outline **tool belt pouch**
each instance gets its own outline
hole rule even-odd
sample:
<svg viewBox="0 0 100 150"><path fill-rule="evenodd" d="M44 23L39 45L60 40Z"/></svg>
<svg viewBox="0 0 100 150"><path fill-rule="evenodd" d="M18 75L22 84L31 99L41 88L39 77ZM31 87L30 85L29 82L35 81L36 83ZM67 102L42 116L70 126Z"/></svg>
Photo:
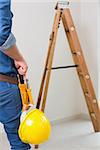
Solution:
<svg viewBox="0 0 100 150"><path fill-rule="evenodd" d="M34 103L33 100L31 89L29 88L28 81L27 79L23 79L25 78L21 75L19 75L19 87L22 100L23 108L22 110L24 111L29 109L31 105L32 107Z"/></svg>
<svg viewBox="0 0 100 150"><path fill-rule="evenodd" d="M12 77L7 75L1 74L0 75L0 81L3 82L7 82L13 84L17 84L18 86L18 78L16 77Z"/></svg>

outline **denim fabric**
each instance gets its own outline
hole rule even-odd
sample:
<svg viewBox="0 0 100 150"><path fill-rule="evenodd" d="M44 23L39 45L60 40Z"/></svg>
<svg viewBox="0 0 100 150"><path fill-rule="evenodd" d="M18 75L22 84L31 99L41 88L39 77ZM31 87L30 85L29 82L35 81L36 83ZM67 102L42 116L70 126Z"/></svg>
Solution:
<svg viewBox="0 0 100 150"><path fill-rule="evenodd" d="M20 118L22 106L22 104L19 90L17 85L6 83L8 82L0 82L0 122L3 123L4 127L6 133L11 146L11 150L28 150L30 149L30 145L23 143L20 139L18 135L18 130L20 122Z"/></svg>
<svg viewBox="0 0 100 150"><path fill-rule="evenodd" d="M13 59L12 59L6 55L1 51L0 52L0 73L3 74L7 74L8 75L12 74L16 75L17 73L17 69L15 67Z"/></svg>
<svg viewBox="0 0 100 150"><path fill-rule="evenodd" d="M12 19L13 15L11 11L11 0L0 0L0 73L5 74L16 74L17 72L14 65L14 61L9 57L4 54L3 51L9 48L15 44L16 42L16 40L14 36L11 32L12 24Z"/></svg>
<svg viewBox="0 0 100 150"><path fill-rule="evenodd" d="M10 43L10 41L6 39L9 39L9 37L11 33L12 23L12 19L13 15L11 11L11 0L0 0L0 48L6 41L6 46L8 41L8 45L10 45L9 41ZM15 43L15 39L13 42Z"/></svg>

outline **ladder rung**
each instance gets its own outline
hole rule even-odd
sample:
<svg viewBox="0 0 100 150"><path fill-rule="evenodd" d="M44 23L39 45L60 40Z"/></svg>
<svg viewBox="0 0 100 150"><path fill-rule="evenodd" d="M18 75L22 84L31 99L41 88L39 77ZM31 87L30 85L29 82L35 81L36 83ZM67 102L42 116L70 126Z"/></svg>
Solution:
<svg viewBox="0 0 100 150"><path fill-rule="evenodd" d="M97 102L97 100L95 99L93 99L93 103L96 104Z"/></svg>
<svg viewBox="0 0 100 150"><path fill-rule="evenodd" d="M72 25L70 28L71 31L74 31L75 29L74 25L73 27Z"/></svg>
<svg viewBox="0 0 100 150"><path fill-rule="evenodd" d="M85 75L85 77L87 80L91 78L90 77L87 73L87 75Z"/></svg>
<svg viewBox="0 0 100 150"><path fill-rule="evenodd" d="M90 96L88 92L85 92L85 94L87 97L91 97Z"/></svg>
<svg viewBox="0 0 100 150"><path fill-rule="evenodd" d="M85 77L87 80L91 78L90 77L87 73L85 76L82 72L79 72L79 75Z"/></svg>
<svg viewBox="0 0 100 150"><path fill-rule="evenodd" d="M71 68L78 67L78 65L69 65L71 66L66 66L54 67L50 68L53 70L62 69ZM50 70L48 67L47 70Z"/></svg>
<svg viewBox="0 0 100 150"><path fill-rule="evenodd" d="M88 92L85 92L85 94L87 97L91 97L90 96ZM95 99L93 99L93 103L96 104L97 102L97 100Z"/></svg>
<svg viewBox="0 0 100 150"><path fill-rule="evenodd" d="M93 117L96 121L96 116L94 112L92 114L91 112L91 117Z"/></svg>
<svg viewBox="0 0 100 150"><path fill-rule="evenodd" d="M79 72L80 77L81 76L83 76L85 75L81 72Z"/></svg>
<svg viewBox="0 0 100 150"><path fill-rule="evenodd" d="M76 52L72 52L72 54L79 55L80 57L81 53L82 52L78 51Z"/></svg>

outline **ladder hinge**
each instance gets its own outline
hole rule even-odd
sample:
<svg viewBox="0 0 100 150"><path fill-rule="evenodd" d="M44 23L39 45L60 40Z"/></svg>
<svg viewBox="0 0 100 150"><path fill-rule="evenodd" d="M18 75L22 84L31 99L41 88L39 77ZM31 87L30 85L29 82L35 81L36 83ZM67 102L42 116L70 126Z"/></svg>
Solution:
<svg viewBox="0 0 100 150"><path fill-rule="evenodd" d="M68 0L66 1L61 1L57 2L55 9L57 10L58 8L62 10L67 8L69 6L70 2Z"/></svg>

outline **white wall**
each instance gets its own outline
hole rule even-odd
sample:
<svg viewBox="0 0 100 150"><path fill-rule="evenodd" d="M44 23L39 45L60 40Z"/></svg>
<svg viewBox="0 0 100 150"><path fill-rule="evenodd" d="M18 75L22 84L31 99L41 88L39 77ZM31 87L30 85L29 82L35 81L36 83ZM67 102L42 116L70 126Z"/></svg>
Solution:
<svg viewBox="0 0 100 150"><path fill-rule="evenodd" d="M36 102L37 98L41 79L46 55L47 51L48 43L49 36L51 31L53 22L54 10L55 3L47 2L43 2L44 0L40 3L33 3L34 0L17 0L13 2L14 20L14 26L13 28L17 41L19 47L26 59L28 63L29 67L29 77L33 91L33 94ZM100 35L100 24L99 20L100 14L100 2L98 5L98 1L90 0L90 3L87 3L87 0L85 1L81 0L84 1L80 3L77 1L71 3L71 7L74 19L78 32L81 44L85 55L89 70L91 74L96 91L96 93L100 99L100 84L100 65L98 65L100 61L100 41L99 43ZM67 70L53 72L48 95L47 102L46 113L48 117L52 120L60 119L82 113L87 114L87 110L85 102L79 82L75 71L71 69ZM69 48L67 43L66 45L66 39L63 32L61 26L58 39L58 45L56 46L56 50L54 62L54 65L64 65L73 63L70 53ZM3 131L0 131L0 137L4 137ZM2 130L1 125L0 126L0 130ZM98 45L97 43L98 40ZM98 81L99 78L99 83Z"/></svg>
<svg viewBox="0 0 100 150"><path fill-rule="evenodd" d="M44 60L46 56L48 44L49 35L51 31L52 27L54 13L54 9L55 3L48 2L34 3L32 1L28 2L27 0L23 2L17 2L13 4L13 8L15 16L14 19L14 30L17 40L17 42L29 65L29 76L33 90L34 97L36 102L39 89L42 74L44 65ZM46 110L47 114L51 120L59 119L71 116L80 113L86 113L87 108L85 102L78 79L74 70L71 69L66 71L57 71L53 72L48 95L47 101L47 105ZM98 8L98 2L82 2L81 5L76 2L71 3L71 7L75 23L77 27L79 36L86 58L89 70L91 74L96 91L96 94L98 94L98 68L99 68L97 60L97 25L98 25L97 21L98 11L97 6ZM61 26L58 38L58 43L59 43L56 47L55 57L54 61L54 65L58 65L67 64L73 63L70 53L69 49L68 44L66 46L66 39L63 32Z"/></svg>
<svg viewBox="0 0 100 150"><path fill-rule="evenodd" d="M48 46L49 36L51 32L54 17L55 11L54 12L55 3L50 3L52 2L44 3L46 2L38 3L30 2L26 1L28 2L17 2L13 4L13 8L15 16L14 19L14 32L17 39L17 42L19 47L26 59L28 63L29 67L29 76L33 90L34 97L36 102L38 93L44 65L46 55ZM53 72L52 75L47 101L46 113L51 120L59 119L75 115L80 113L81 111L80 104L81 106L81 91L80 85L76 74L75 69L68 69L70 70L57 71ZM58 36L58 39L56 49L54 62L54 66L59 65L64 65L68 64L68 65L73 63L68 44L66 42L66 38L62 28L61 26ZM80 7L79 3L72 3L71 6L76 26L78 27L80 23Z"/></svg>
<svg viewBox="0 0 100 150"><path fill-rule="evenodd" d="M38 94L41 79L45 60L47 51L49 35L50 35L52 27L55 12L54 9L55 3L47 2L42 2L34 3L33 0L27 1L29 0L19 0L21 1L16 0L13 4L14 20L14 24L13 28L17 41L18 45L20 49L24 55L28 63L29 67L29 77L32 88L35 101L36 102ZM90 73L93 80L94 87L95 87L98 98L100 99L100 91L98 87L100 87L100 65L98 65L100 61L99 57L100 55L99 49L100 45L99 38L100 40L100 31L99 27L100 25L99 20L100 12L100 2L92 0L89 4L87 1L83 1L80 3L77 1L71 3L72 14L73 14L75 25L76 25L80 40L86 59ZM47 102L46 113L51 120L61 119L67 117L82 113L87 113L87 109L80 85L75 71L71 69L67 70L53 72L48 95ZM55 55L54 65L64 65L73 63L70 53L69 48L67 43L66 45L66 39L63 32L62 25L59 30L58 38ZM98 40L98 45L97 43ZM98 81L99 78L99 83Z"/></svg>

